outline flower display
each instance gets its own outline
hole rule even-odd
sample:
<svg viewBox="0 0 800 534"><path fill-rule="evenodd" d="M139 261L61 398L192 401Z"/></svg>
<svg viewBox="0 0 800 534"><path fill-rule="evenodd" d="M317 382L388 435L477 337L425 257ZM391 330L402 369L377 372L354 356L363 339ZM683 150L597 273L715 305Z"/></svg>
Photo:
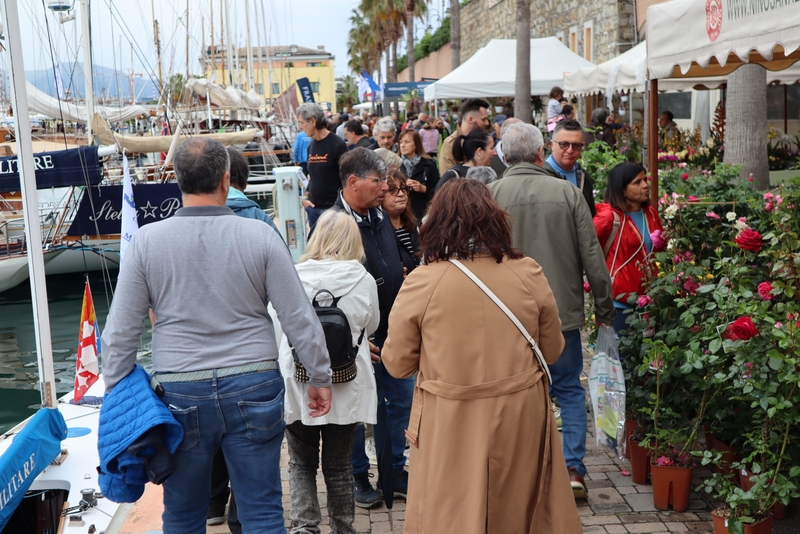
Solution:
<svg viewBox="0 0 800 534"><path fill-rule="evenodd" d="M662 230L654 230L650 235L654 250L663 250L667 246L667 242L663 235Z"/></svg>
<svg viewBox="0 0 800 534"><path fill-rule="evenodd" d="M642 308L647 306L651 304L652 303L652 299L647 295L642 295L638 297L637 302L637 306Z"/></svg>
<svg viewBox="0 0 800 534"><path fill-rule="evenodd" d="M739 340L746 341L758 335L760 333L750 317L745 316L741 316L727 326L723 334L723 338L735 341Z"/></svg>
<svg viewBox="0 0 800 534"><path fill-rule="evenodd" d="M714 212L707 212L705 215L706 217L710 219L719 220L720 218L720 216Z"/></svg>
<svg viewBox="0 0 800 534"><path fill-rule="evenodd" d="M740 249L756 252L760 251L762 244L762 236L758 231L750 229L745 229L734 239Z"/></svg>
<svg viewBox="0 0 800 534"><path fill-rule="evenodd" d="M771 283L769 281L765 281L758 285L757 291L760 297L764 300L772 300L773 296L771 292L773 288Z"/></svg>
<svg viewBox="0 0 800 534"><path fill-rule="evenodd" d="M737 219L737 214L734 212L730 212L726 213L726 219L731 222L732 222Z"/></svg>

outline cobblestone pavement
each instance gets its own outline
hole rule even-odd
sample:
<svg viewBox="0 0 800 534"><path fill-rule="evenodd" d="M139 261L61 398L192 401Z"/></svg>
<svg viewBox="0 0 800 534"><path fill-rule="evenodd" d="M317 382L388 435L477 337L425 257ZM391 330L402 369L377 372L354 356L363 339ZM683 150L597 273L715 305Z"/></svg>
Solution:
<svg viewBox="0 0 800 534"><path fill-rule="evenodd" d="M702 496L693 491L687 512L658 512L653 506L652 485L635 485L630 476L623 475L621 471L630 469L629 460L619 460L611 451L602 450L594 453L593 421L589 413L589 434L587 438L587 454L585 461L588 471L586 482L589 492L588 499L577 502L585 533L604 533L608 534L639 533L655 534L678 532L688 532L713 534L711 510L715 503L704 500ZM405 513L405 503L401 500L393 504L394 529L390 530L387 510L385 506L369 511L356 508L355 530L358 534L367 533L403 532ZM775 522L774 532L780 534L800 533L800 519L796 510L791 505L786 519ZM288 454L284 443L281 459L281 469L284 495L283 499L287 529L290 525L289 519ZM324 481L320 473L318 477L319 499L322 508L322 523L320 527L322 534L329 534ZM708 469L697 467L694 472L693 487L699 486L702 479L711 475ZM208 527L208 533L221 534L230 532L225 526ZM585 374L588 375L591 358L587 353L585 359Z"/></svg>

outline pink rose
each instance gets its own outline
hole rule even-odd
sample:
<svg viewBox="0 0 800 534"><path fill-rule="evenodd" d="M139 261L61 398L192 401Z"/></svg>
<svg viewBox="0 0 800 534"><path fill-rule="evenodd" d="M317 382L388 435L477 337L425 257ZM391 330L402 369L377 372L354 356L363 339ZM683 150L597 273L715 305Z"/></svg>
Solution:
<svg viewBox="0 0 800 534"><path fill-rule="evenodd" d="M697 289L701 286L701 284L693 279L689 278L684 284L684 289L688 292L693 295L696 294Z"/></svg>
<svg viewBox="0 0 800 534"><path fill-rule="evenodd" d="M651 233L650 237L653 245L653 250L662 250L666 248L667 242L663 235L662 230L656 230Z"/></svg>
<svg viewBox="0 0 800 534"><path fill-rule="evenodd" d="M771 212L774 206L775 205L771 202L766 202L765 206L765 210L769 212L770 210Z"/></svg>
<svg viewBox="0 0 800 534"><path fill-rule="evenodd" d="M776 322L774 326L779 329L783 327L783 326L782 322L778 321L779 322Z"/></svg>
<svg viewBox="0 0 800 534"><path fill-rule="evenodd" d="M754 181L754 177L752 173L750 173L748 177L748 181L751 182L753 182Z"/></svg>
<svg viewBox="0 0 800 534"><path fill-rule="evenodd" d="M765 201L770 201L774 199L774 195L772 193L768 192L767 192L765 193L764 193L763 197Z"/></svg>
<svg viewBox="0 0 800 534"><path fill-rule="evenodd" d="M664 467L673 465L673 461L665 456L661 456L657 459L656 464L659 466Z"/></svg>
<svg viewBox="0 0 800 534"><path fill-rule="evenodd" d="M685 181L688 180L689 176L689 174L688 173L684 173L681 175L681 179Z"/></svg>
<svg viewBox="0 0 800 534"><path fill-rule="evenodd" d="M651 304L652 303L652 299L647 295L642 295L638 297L637 302L637 306L643 308Z"/></svg>
<svg viewBox="0 0 800 534"><path fill-rule="evenodd" d="M705 214L707 218L718 220L720 219L720 216L714 212L708 212Z"/></svg>
<svg viewBox="0 0 800 534"><path fill-rule="evenodd" d="M700 199L697 197L693 195L689 195L687 198L688 202L699 202Z"/></svg>
<svg viewBox="0 0 800 534"><path fill-rule="evenodd" d="M589 293L591 291L591 287L589 283L588 282L584 282L583 285L583 289L585 293Z"/></svg>
<svg viewBox="0 0 800 534"><path fill-rule="evenodd" d="M764 300L771 300L774 298L771 292L773 288L769 281L766 281L759 284L757 290L760 297Z"/></svg>

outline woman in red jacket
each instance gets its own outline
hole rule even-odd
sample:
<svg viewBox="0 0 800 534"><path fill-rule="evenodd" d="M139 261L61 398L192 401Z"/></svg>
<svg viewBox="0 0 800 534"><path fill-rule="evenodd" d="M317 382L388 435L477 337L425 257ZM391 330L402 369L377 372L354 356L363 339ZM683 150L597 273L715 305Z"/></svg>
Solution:
<svg viewBox="0 0 800 534"><path fill-rule="evenodd" d="M637 163L625 162L614 167L609 174L607 189L604 196L605 202L597 204L597 213L593 220L599 240L605 254L607 267L611 278L614 301L617 312L614 326L617 333L625 329L629 312L625 311L635 307L635 298L644 293L644 283L656 267L650 255L664 242L659 235L663 229L657 210L649 204L649 184L646 169ZM656 248L652 236L657 230Z"/></svg>

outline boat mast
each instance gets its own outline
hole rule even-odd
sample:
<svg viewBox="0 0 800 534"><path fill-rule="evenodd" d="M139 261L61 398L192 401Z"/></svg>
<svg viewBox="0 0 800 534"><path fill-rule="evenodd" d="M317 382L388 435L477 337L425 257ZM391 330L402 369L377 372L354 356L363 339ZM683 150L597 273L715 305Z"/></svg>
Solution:
<svg viewBox="0 0 800 534"><path fill-rule="evenodd" d="M248 91L254 90L253 63L253 56L251 42L250 14L249 7L249 1L245 0L244 3L246 26L246 41L247 65L248 87Z"/></svg>
<svg viewBox="0 0 800 534"><path fill-rule="evenodd" d="M266 23L265 6L264 8L263 0L258 0L261 5L262 23L265 31L267 44L266 49L267 63L268 67L267 98L270 107L270 111L274 113L272 98L272 66L271 53L270 40L271 28Z"/></svg>
<svg viewBox="0 0 800 534"><path fill-rule="evenodd" d="M86 122L87 141L88 145L93 145L93 139L92 122L94 114L93 87L93 75L91 45L91 30L89 0L80 0L81 12L82 36L82 45L84 57L84 66L83 71L84 75L86 108L88 116ZM23 109L27 110L27 106Z"/></svg>
<svg viewBox="0 0 800 534"><path fill-rule="evenodd" d="M234 75L233 71L234 67L232 47L232 26L231 22L229 4L228 0L223 0L225 16L226 27L228 34L228 39L226 39L226 50L227 60L229 67L229 76L228 85L234 85Z"/></svg>
<svg viewBox="0 0 800 534"><path fill-rule="evenodd" d="M34 320L34 327L40 382L40 392L43 406L49 408L57 408L57 398L45 277L42 243L42 234L38 215L39 211L32 147L32 140L24 66L17 0L5 0L3 13L10 59L10 66L12 105L16 121L17 151L17 159L24 210L25 235L28 249L28 260Z"/></svg>
<svg viewBox="0 0 800 534"><path fill-rule="evenodd" d="M162 67L161 45L159 37L159 27L158 22L155 18L154 5L153 0L151 0L151 9L154 27L154 42L156 47L157 57L157 64L159 84L159 104L161 103L164 97L164 85Z"/></svg>

